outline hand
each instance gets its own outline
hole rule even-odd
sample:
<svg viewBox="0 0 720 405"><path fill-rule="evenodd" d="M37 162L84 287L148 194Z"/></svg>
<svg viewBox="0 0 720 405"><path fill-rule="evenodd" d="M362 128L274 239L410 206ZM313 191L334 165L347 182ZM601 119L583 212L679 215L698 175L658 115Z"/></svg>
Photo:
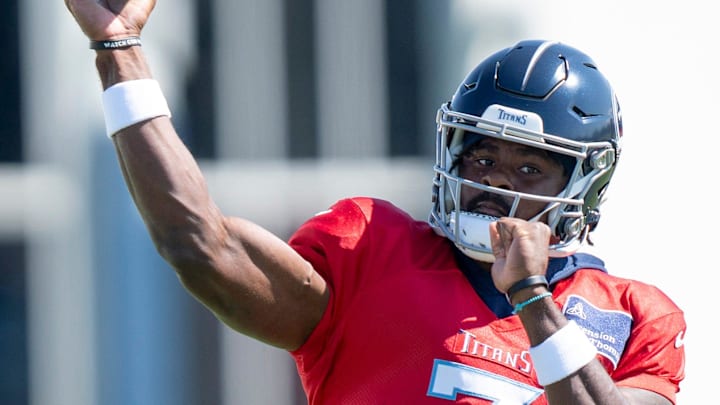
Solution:
<svg viewBox="0 0 720 405"><path fill-rule="evenodd" d="M92 40L105 40L123 38L131 36L139 36L157 0L65 0L66 6L71 13L86 36Z"/></svg>
<svg viewBox="0 0 720 405"><path fill-rule="evenodd" d="M544 275L547 269L549 252L549 244L551 232L546 224L539 222L529 222L516 218L502 218L490 225L490 233L493 253L495 258L491 271L493 282L498 290L505 292L516 282L533 275Z"/></svg>

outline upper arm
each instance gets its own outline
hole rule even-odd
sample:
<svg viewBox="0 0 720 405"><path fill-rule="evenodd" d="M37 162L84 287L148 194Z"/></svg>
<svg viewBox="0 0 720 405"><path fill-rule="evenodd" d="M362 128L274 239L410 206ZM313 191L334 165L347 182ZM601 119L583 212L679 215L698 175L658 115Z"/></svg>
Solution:
<svg viewBox="0 0 720 405"><path fill-rule="evenodd" d="M186 288L230 327L259 340L286 349L295 349L303 343L323 314L329 295L324 281L306 261L286 243L262 228L246 220L225 217L211 199L204 177L189 151L177 136L168 117L160 117L127 128L113 138L126 182L158 251L173 267Z"/></svg>
<svg viewBox="0 0 720 405"><path fill-rule="evenodd" d="M248 221L237 218L224 218L221 225L207 236L193 238L198 245L193 247L197 255L191 260L184 260L174 265L184 286L198 299L214 312L216 316L233 329L254 338L281 348L291 350L298 348L307 338L321 318L327 305L329 294L326 283L307 261L286 243L268 231Z"/></svg>

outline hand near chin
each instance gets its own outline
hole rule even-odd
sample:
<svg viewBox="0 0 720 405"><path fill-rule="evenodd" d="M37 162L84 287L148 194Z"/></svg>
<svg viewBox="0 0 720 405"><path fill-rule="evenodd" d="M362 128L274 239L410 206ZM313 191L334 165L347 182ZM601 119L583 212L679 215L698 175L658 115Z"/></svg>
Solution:
<svg viewBox="0 0 720 405"><path fill-rule="evenodd" d="M491 270L493 282L498 290L505 292L518 281L534 275L544 275L547 269L549 252L548 248L551 234L549 227L545 223L535 222L529 222L521 219L505 217L495 222L490 225L490 233L493 252L495 260Z"/></svg>

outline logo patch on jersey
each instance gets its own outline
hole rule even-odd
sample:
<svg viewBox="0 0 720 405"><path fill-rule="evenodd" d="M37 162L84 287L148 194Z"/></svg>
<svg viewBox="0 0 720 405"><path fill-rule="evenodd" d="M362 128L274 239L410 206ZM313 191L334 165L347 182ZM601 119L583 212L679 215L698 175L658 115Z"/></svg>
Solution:
<svg viewBox="0 0 720 405"><path fill-rule="evenodd" d="M592 343L596 346L598 353L609 359L616 368L631 332L632 318L628 313L612 310L604 310L598 308L582 297L572 294L565 303L563 311L568 320L574 320L581 328Z"/></svg>
<svg viewBox="0 0 720 405"><path fill-rule="evenodd" d="M674 345L675 348L678 349L684 346L685 339L684 336L684 331L680 331L676 337Z"/></svg>

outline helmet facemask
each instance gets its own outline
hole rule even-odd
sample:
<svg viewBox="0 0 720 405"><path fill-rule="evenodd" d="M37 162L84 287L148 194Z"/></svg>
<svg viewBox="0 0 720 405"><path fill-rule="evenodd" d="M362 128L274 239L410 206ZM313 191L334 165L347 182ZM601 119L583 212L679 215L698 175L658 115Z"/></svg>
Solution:
<svg viewBox="0 0 720 405"><path fill-rule="evenodd" d="M572 254L582 245L599 220L599 208L619 157L622 123L619 106L612 87L591 58L579 50L561 43L538 40L526 40L492 54L473 69L458 87L450 102L440 107L437 116L436 157L432 208L428 222L437 232L453 241L463 252L474 259L490 262L494 261L489 236L489 224L499 218L462 211L461 205L463 190L480 190L512 201L508 216L517 216L518 206L524 219L546 222L553 233L549 247L551 256L564 256ZM461 177L455 163L464 151L466 137L489 137L547 151L550 155L571 163L565 166L568 182L560 192L552 196L523 193L477 183ZM525 204L533 204L533 208L539 204L542 208L530 215L525 208Z"/></svg>
<svg viewBox="0 0 720 405"><path fill-rule="evenodd" d="M608 142L580 142L542 132L542 119L534 114L503 106L491 105L484 114L485 118L452 111L447 103L438 110L437 121L436 156L433 204L429 222L438 232L451 240L464 253L477 261L494 262L490 240L489 225L499 218L463 210L461 204L463 190L467 188L480 190L512 202L507 216L514 217L521 202L540 202L546 205L528 221L545 220L551 230L553 237L549 246L550 256L561 257L573 254L582 244L599 219L598 207L602 201L602 195L614 170L616 157L615 146ZM561 192L552 196L524 193L485 185L460 177L458 163L467 145L466 139L475 134L521 144L527 146L542 149L557 155L564 156L572 163L567 168L568 182ZM524 127L502 123L489 119L499 109L531 118Z"/></svg>

